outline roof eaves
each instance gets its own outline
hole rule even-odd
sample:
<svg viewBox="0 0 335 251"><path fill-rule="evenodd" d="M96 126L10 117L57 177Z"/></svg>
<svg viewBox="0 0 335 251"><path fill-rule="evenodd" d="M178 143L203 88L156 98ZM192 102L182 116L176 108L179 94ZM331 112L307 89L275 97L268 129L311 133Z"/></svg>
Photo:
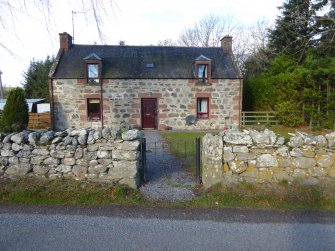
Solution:
<svg viewBox="0 0 335 251"><path fill-rule="evenodd" d="M59 50L56 57L54 62L51 67L48 75L49 78L53 78L55 73L57 69L61 58L63 53L63 49L59 49Z"/></svg>
<svg viewBox="0 0 335 251"><path fill-rule="evenodd" d="M102 60L101 57L100 57L95 53L91 53L91 54L84 58L84 60L97 60L101 61Z"/></svg>
<svg viewBox="0 0 335 251"><path fill-rule="evenodd" d="M194 60L199 61L210 61L212 60L207 57L201 54L201 55Z"/></svg>

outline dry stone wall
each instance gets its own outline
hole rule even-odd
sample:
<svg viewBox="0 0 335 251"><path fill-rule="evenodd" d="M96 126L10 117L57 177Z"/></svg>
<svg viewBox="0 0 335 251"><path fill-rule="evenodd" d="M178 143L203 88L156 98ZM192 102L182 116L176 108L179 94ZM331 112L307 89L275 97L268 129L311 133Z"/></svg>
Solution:
<svg viewBox="0 0 335 251"><path fill-rule="evenodd" d="M1 154L0 159L0 176L3 178L13 178L23 176L35 176L53 179L64 177L78 179L87 179L99 181L106 181L124 184L134 188L138 188L140 181L139 173L140 167L140 142L141 132L137 130L130 130L122 133L120 129L103 128L102 130L86 129L68 129L60 132L48 131L25 131L18 133L6 135L1 137L0 150Z"/></svg>
<svg viewBox="0 0 335 251"><path fill-rule="evenodd" d="M285 138L277 136L274 132L267 129L261 132L253 130L236 131L232 130L226 131L215 136L208 134L203 138L202 167L202 180L205 187L209 187L219 182L234 183L242 181L251 182L279 182L283 180L290 182L296 180L309 185L317 184L323 180L335 179L335 132L324 135L313 136L302 132L297 132L291 135L289 141L285 143Z"/></svg>

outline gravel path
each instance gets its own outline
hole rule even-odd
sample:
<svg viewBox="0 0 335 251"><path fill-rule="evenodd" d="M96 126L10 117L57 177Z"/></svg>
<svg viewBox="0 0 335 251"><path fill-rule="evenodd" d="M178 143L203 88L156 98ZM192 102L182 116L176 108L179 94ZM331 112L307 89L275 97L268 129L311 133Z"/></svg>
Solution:
<svg viewBox="0 0 335 251"><path fill-rule="evenodd" d="M182 164L174 155L170 153L168 144L165 143L159 131L154 130L146 131L143 131L147 144L147 163L146 170L148 182L140 187L140 191L147 200L156 201L170 201L174 202L179 201L185 201L192 200L195 196L192 189L196 184L195 179L186 173L182 166Z"/></svg>

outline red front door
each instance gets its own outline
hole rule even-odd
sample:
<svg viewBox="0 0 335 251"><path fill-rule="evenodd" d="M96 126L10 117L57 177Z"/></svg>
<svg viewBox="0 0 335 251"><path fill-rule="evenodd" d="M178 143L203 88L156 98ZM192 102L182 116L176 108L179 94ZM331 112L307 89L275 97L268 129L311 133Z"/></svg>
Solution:
<svg viewBox="0 0 335 251"><path fill-rule="evenodd" d="M157 103L157 99L153 98L145 98L141 100L141 104L142 122L142 127L143 129L148 128L157 128L156 117Z"/></svg>

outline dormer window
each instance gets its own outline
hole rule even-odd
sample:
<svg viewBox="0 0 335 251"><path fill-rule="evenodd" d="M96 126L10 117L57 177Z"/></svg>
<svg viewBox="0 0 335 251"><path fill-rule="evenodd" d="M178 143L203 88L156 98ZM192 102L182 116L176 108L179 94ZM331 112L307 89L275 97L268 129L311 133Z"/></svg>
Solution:
<svg viewBox="0 0 335 251"><path fill-rule="evenodd" d="M101 75L101 66L102 68L101 58L94 53L93 53L88 56L84 58L85 62L85 68L87 83L97 84L100 83Z"/></svg>
<svg viewBox="0 0 335 251"><path fill-rule="evenodd" d="M208 65L204 64L199 64L198 67L198 78L199 82L202 82L207 83L208 81Z"/></svg>
<svg viewBox="0 0 335 251"><path fill-rule="evenodd" d="M208 58L202 55L200 55L195 61L195 75L198 80L198 83L210 83L211 81L211 59Z"/></svg>
<svg viewBox="0 0 335 251"><path fill-rule="evenodd" d="M94 64L88 63L87 66L87 82L90 83L99 83L99 66L98 64Z"/></svg>

